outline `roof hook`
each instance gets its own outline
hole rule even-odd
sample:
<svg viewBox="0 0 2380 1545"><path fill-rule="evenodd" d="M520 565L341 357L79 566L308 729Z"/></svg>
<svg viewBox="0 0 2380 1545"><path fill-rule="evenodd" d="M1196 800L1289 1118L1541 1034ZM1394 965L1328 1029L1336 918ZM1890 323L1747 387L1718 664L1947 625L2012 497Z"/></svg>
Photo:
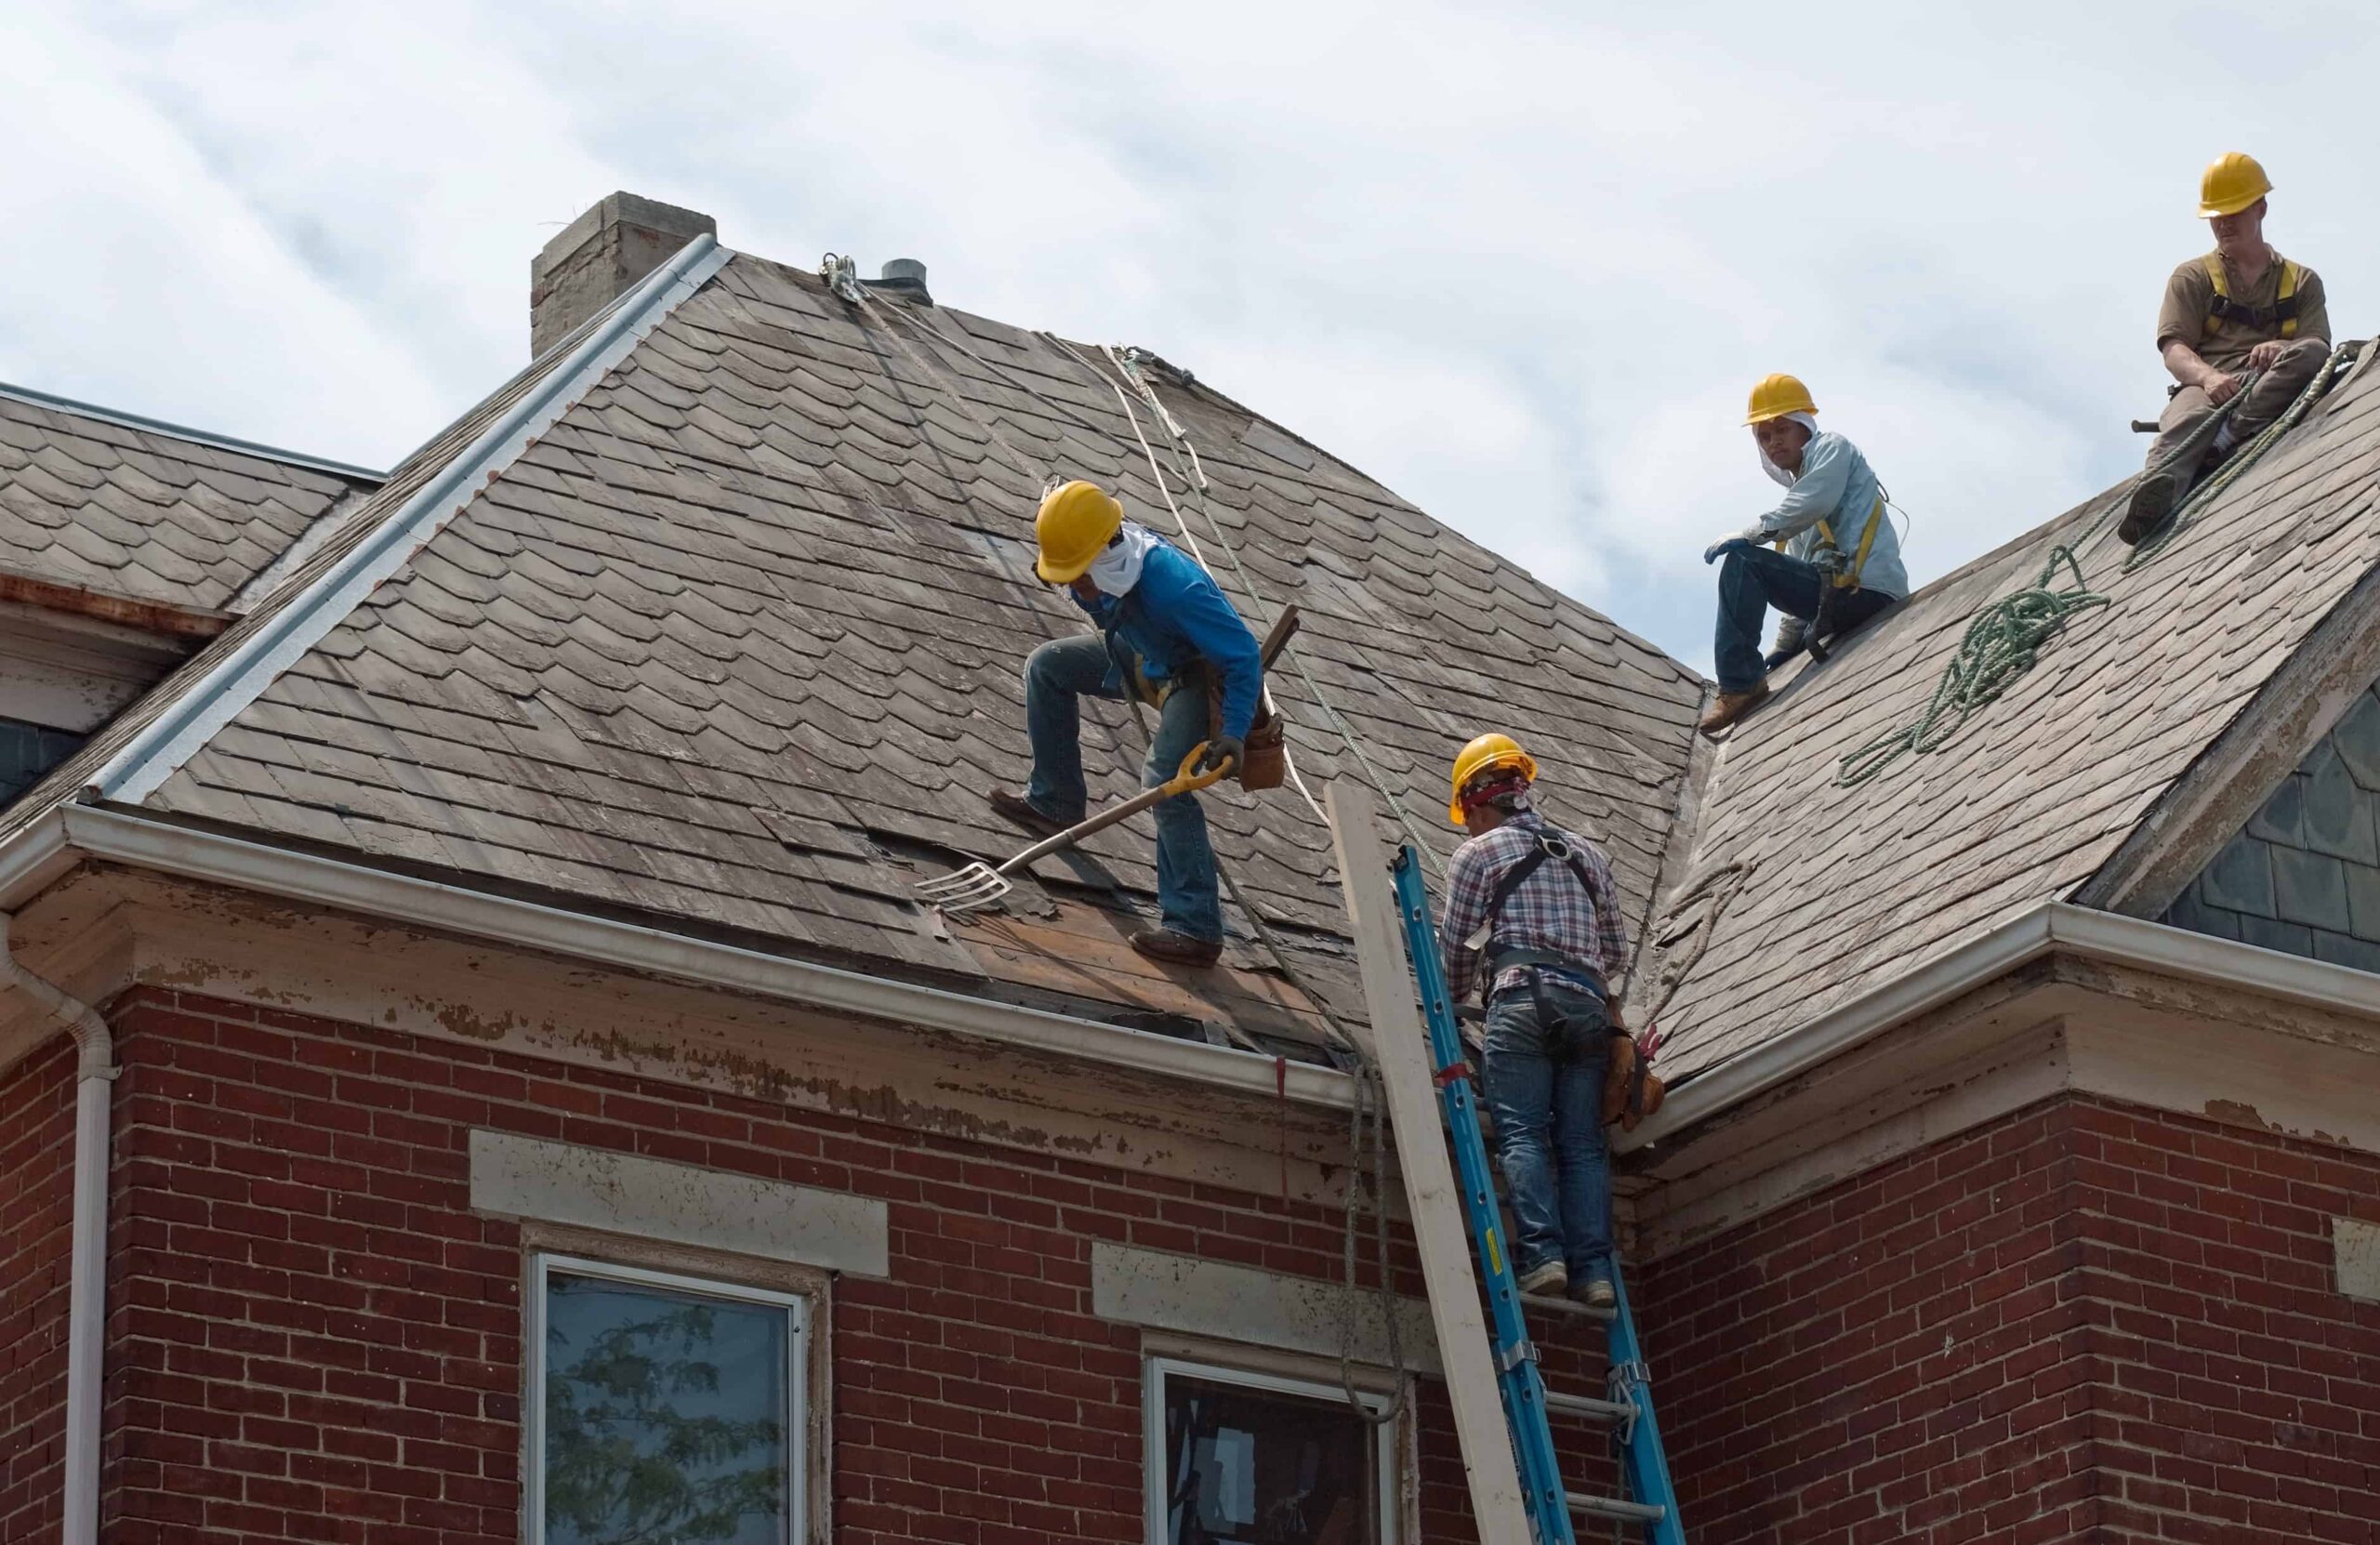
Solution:
<svg viewBox="0 0 2380 1545"><path fill-rule="evenodd" d="M821 279L829 290L852 305L864 305L865 296L857 277L855 260L850 257L838 255L830 251L824 255L818 272Z"/></svg>

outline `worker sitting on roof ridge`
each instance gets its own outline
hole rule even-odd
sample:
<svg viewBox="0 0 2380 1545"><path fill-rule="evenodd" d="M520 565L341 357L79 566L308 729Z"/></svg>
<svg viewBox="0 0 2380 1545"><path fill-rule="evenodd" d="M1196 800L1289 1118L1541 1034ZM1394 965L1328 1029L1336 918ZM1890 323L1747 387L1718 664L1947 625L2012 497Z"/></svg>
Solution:
<svg viewBox="0 0 2380 1545"><path fill-rule="evenodd" d="M1032 777L1023 796L995 789L988 798L995 812L1032 833L1050 836L1085 818L1087 793L1079 748L1079 697L1134 698L1158 708L1158 720L1144 769L1144 788L1167 782L1202 740L1209 745L1199 769L1239 765L1263 692L1259 644L1204 567L1139 523L1125 521L1121 503L1091 482L1076 480L1045 494L1037 515L1038 574L1044 581L1065 586L1102 634L1052 640L1034 650L1024 669L1027 727L1034 756ZM1155 806L1160 927L1133 934L1132 948L1169 965L1211 966L1219 958L1223 931L1217 871L1202 808L1194 794L1182 794Z"/></svg>
<svg viewBox="0 0 2380 1545"><path fill-rule="evenodd" d="M1517 1230L1511 1251L1523 1293L1564 1293L1594 1308L1614 1302L1610 1185L1605 1093L1615 1039L1625 1037L1608 997L1610 984L1627 968L1629 937L1609 861L1594 843L1548 825L1531 805L1536 762L1512 737L1492 733L1472 740L1454 759L1449 815L1471 834L1450 861L1439 938L1452 1002L1463 1003L1486 963L1484 1089Z"/></svg>
<svg viewBox="0 0 2380 1545"><path fill-rule="evenodd" d="M2263 226L2271 182L2256 159L2236 151L2215 159L2202 174L2200 216L2210 221L2215 250L2178 265L2168 281L2158 321L2157 347L2175 383L2118 534L2126 544L2136 544L2162 527L2207 462L2264 430L2305 388L2330 353L2330 329L2323 284L2315 271L2282 257L2264 240ZM2251 373L2258 378L2211 442L2197 439L2209 416L2242 390Z"/></svg>
<svg viewBox="0 0 2380 1545"><path fill-rule="evenodd" d="M1745 423L1752 429L1764 471L1792 490L1783 501L1753 525L1706 548L1706 563L1723 559L1713 651L1719 694L1699 728L1713 736L1767 697L1766 671L1799 651L1808 636L1847 634L1908 593L1908 583L1883 489L1861 452L1845 436L1818 429L1812 395L1798 378L1776 373L1753 387ZM1767 608L1781 613L1778 654L1764 659L1759 641Z"/></svg>

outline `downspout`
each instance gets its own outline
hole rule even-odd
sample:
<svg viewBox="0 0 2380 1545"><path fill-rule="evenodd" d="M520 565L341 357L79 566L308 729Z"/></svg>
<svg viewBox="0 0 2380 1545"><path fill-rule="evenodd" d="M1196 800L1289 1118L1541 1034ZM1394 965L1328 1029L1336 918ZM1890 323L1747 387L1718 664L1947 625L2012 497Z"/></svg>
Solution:
<svg viewBox="0 0 2380 1545"><path fill-rule="evenodd" d="M78 1051L71 1253L62 1545L97 1545L98 1538L107 1210L112 1082L116 1076L111 1031L94 1010L26 969L14 957L10 914L0 911L0 985L26 993L73 1037Z"/></svg>

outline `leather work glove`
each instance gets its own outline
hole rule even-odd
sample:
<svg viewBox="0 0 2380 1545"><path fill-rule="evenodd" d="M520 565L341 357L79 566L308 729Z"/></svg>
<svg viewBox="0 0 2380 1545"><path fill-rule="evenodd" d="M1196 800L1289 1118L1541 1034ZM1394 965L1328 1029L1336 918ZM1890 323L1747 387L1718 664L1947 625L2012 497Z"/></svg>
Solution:
<svg viewBox="0 0 2380 1545"><path fill-rule="evenodd" d="M1201 772L1227 766L1236 772L1244 760L1245 751L1241 738L1224 735L1210 740L1197 770Z"/></svg>
<svg viewBox="0 0 2380 1545"><path fill-rule="evenodd" d="M1766 535L1760 527L1754 526L1736 535L1723 538L1707 548L1703 555L1706 564L1714 563L1723 556L1731 551L1755 547L1766 540Z"/></svg>

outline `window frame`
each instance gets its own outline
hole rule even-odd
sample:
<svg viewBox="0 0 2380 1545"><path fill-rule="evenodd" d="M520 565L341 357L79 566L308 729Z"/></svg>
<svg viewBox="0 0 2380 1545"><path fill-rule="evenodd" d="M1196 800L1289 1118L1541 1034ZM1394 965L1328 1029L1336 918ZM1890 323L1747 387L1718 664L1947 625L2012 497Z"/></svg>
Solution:
<svg viewBox="0 0 2380 1545"><path fill-rule="evenodd" d="M538 1248L530 1252L522 1354L524 1390L522 1416L524 1451L522 1510L523 1538L528 1545L545 1545L545 1478L544 1423L548 1284L552 1271L740 1304L756 1304L786 1311L789 1319L785 1376L787 1393L785 1499L787 1545L803 1545L809 1538L811 1448L810 1410L811 1335L814 1318L811 1294L747 1285L727 1279L626 1264L561 1250Z"/></svg>
<svg viewBox="0 0 2380 1545"><path fill-rule="evenodd" d="M1167 1353L1150 1353L1144 1356L1144 1480L1145 1539L1152 1545L1166 1545L1170 1509L1170 1488L1160 1483L1170 1474L1166 1453L1166 1377L1174 1375L1344 1406L1348 1396L1342 1388L1281 1374L1257 1371L1203 1358ZM1375 1448L1377 1545L1395 1545L1403 1538L1398 1504L1401 1474L1398 1436L1403 1421L1380 1422L1369 1431ZM1355 1392L1367 1409L1376 1414L1390 1407L1395 1395L1360 1387Z"/></svg>

